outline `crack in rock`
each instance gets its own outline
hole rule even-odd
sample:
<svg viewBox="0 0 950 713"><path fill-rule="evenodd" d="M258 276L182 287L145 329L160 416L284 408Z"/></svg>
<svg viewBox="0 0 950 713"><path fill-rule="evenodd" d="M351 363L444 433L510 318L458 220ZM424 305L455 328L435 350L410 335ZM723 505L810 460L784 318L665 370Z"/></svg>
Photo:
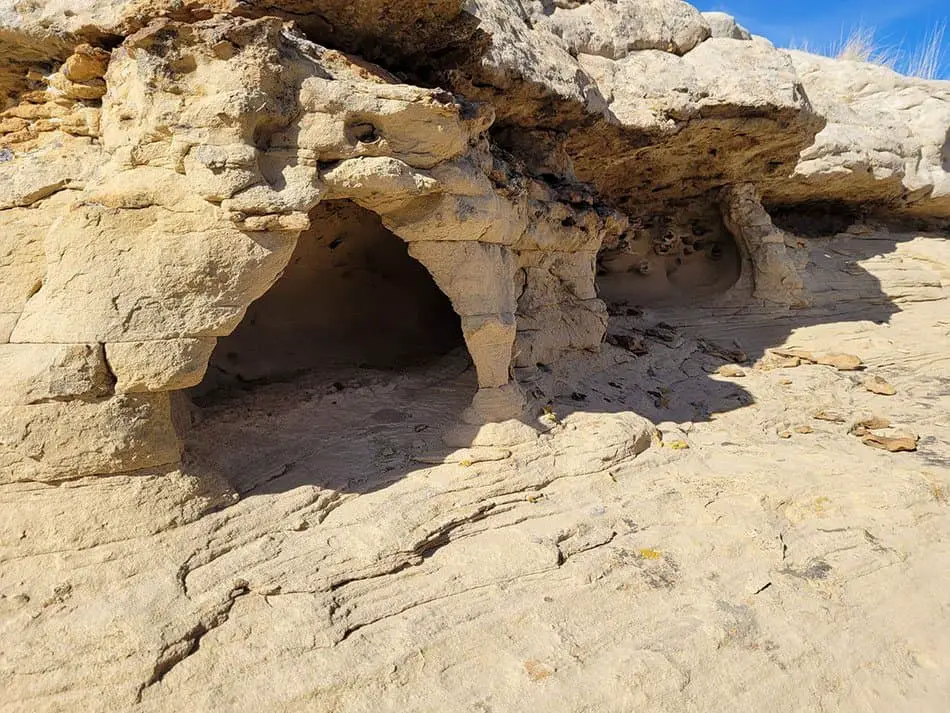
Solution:
<svg viewBox="0 0 950 713"><path fill-rule="evenodd" d="M200 649L202 639L207 634L227 622L236 600L250 592L247 583L239 583L229 594L227 600L216 609L206 614L180 638L164 647L159 654L148 679L138 687L135 698L135 703L141 703L146 690L161 683L173 669Z"/></svg>

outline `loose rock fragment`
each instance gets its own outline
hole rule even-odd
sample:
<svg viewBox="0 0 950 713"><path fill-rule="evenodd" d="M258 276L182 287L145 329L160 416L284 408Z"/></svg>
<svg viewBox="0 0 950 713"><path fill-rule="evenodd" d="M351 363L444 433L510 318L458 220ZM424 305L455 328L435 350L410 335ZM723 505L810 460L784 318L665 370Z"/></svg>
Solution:
<svg viewBox="0 0 950 713"><path fill-rule="evenodd" d="M804 363L832 366L841 371L850 371L862 369L864 365L862 360L855 355L840 353L833 353L822 355L816 355L809 351L795 348L774 348L769 350L766 355L769 359L770 368L794 367Z"/></svg>
<svg viewBox="0 0 950 713"><path fill-rule="evenodd" d="M877 416L871 416L855 423L851 428L849 432L853 435L861 437L866 435L873 430L878 430L890 427L890 421L885 418Z"/></svg>
<svg viewBox="0 0 950 713"><path fill-rule="evenodd" d="M644 331L645 335L660 341L674 347L682 344L683 338L676 327L665 322L659 322L652 327L648 328Z"/></svg>
<svg viewBox="0 0 950 713"><path fill-rule="evenodd" d="M770 353L781 357L790 358L795 358L807 362L815 363L817 360L815 356L810 352L805 350L794 348L775 348L768 350Z"/></svg>
<svg viewBox="0 0 950 713"><path fill-rule="evenodd" d="M837 412L825 410L820 410L812 416L817 420L827 421L829 422L842 423L847 420L845 416Z"/></svg>
<svg viewBox="0 0 950 713"><path fill-rule="evenodd" d="M779 354L770 350L756 365L759 369L767 371L778 369L799 367L802 363L802 359L797 356Z"/></svg>
<svg viewBox="0 0 950 713"><path fill-rule="evenodd" d="M868 434L861 441L868 446L885 450L892 452L911 452L916 451L919 438L916 434L900 434L892 436L883 436L872 434Z"/></svg>
<svg viewBox="0 0 950 713"><path fill-rule="evenodd" d="M608 334L606 338L606 343L625 349L633 354L637 356L642 356L647 354L648 350L644 345L643 340L638 336L634 335L612 334Z"/></svg>
<svg viewBox="0 0 950 713"><path fill-rule="evenodd" d="M746 376L746 372L735 364L727 364L720 367L717 371L718 375L730 378L741 378Z"/></svg>
<svg viewBox="0 0 950 713"><path fill-rule="evenodd" d="M872 393L887 396L891 396L897 393L894 387L882 377L875 375L865 380L863 384L866 390Z"/></svg>
<svg viewBox="0 0 950 713"><path fill-rule="evenodd" d="M536 660L530 660L524 663L524 667L529 677L533 681L542 681L554 674L554 669Z"/></svg>
<svg viewBox="0 0 950 713"><path fill-rule="evenodd" d="M748 355L738 347L737 343L734 348L724 347L708 340L701 338L697 340L697 345L701 351L711 356L717 357L729 362L737 364L742 364L748 362Z"/></svg>
<svg viewBox="0 0 950 713"><path fill-rule="evenodd" d="M818 357L816 363L835 367L838 371L853 371L862 369L864 365L862 360L858 357L854 355L841 353L834 353Z"/></svg>

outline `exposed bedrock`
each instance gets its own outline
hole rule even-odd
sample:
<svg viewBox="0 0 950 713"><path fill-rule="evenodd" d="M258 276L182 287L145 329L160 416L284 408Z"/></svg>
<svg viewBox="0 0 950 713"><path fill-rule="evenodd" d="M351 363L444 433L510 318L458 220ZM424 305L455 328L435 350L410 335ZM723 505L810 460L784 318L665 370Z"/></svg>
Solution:
<svg viewBox="0 0 950 713"><path fill-rule="evenodd" d="M344 362L398 368L465 344L480 388L463 419L473 425L520 416L525 398L512 372L550 364L569 352L599 350L609 317L603 300L635 303L757 299L794 307L807 303L793 237L774 226L767 210L795 211L822 201L916 217L950 219L950 91L946 82L913 81L884 69L781 51L720 15L704 15L680 0L523 1L95 0L21 3L0 11L0 88L6 97L0 117L0 365L0 465L4 478L48 480L176 467L180 459L181 391L224 381L267 379Z"/></svg>

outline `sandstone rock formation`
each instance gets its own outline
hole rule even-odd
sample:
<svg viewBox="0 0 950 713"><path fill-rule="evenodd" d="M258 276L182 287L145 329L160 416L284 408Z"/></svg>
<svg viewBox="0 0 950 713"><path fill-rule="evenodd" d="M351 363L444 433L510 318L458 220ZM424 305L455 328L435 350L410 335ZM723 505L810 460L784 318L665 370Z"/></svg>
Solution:
<svg viewBox="0 0 950 713"><path fill-rule="evenodd" d="M481 0L430 8L405 27L414 5L396 6L377 22L378 3L332 3L315 15L308 4L90 2L78 12L55 5L22 3L5 14L4 52L22 59L6 64L2 191L5 255L0 325L6 362L40 370L50 345L72 345L112 382L91 391L48 375L8 371L7 422L26 424L55 415L64 433L83 433L78 422L100 422L109 445L62 439L54 449L104 468L96 453L107 449L116 469L173 465L179 457L165 436L150 454L148 440L131 436L144 412L172 432L167 395L199 383L217 338L228 335L283 271L321 201L349 201L378 216L385 229L403 239L453 305L484 390L476 422L518 416L523 401L508 371L552 362L566 351L598 348L607 319L594 283L598 253L624 295L644 275L656 285L646 292L689 299L692 280L722 292L739 272L733 239L752 273L755 295L790 303L803 301L779 233L769 250L752 245L766 218L735 206L736 187L761 194L767 208L825 200L882 205L920 215L946 217L948 93L939 83L913 82L882 69L790 55L678 0L512 4ZM71 478L9 437L3 461L16 478ZM430 89L415 85L339 50L362 52ZM884 107L868 89L844 90L863 72L860 87L877 86L893 100ZM52 385L43 405L24 384L36 377ZM700 255L708 264L673 275ZM894 127L879 126L886 110Z"/></svg>
<svg viewBox="0 0 950 713"><path fill-rule="evenodd" d="M946 328L937 311L949 274L944 242L950 214L950 83L906 78L885 68L780 50L721 13L702 13L681 0L84 0L20 1L0 8L0 480L10 517L0 530L3 558L55 557L58 537L85 554L69 566L69 589L46 571L25 575L0 560L0 611L17 639L4 654L0 684L17 692L0 710L86 709L99 691L103 710L166 709L173 689L195 710L222 709L187 661L229 617L247 617L249 630L217 641L209 668L229 665L224 651L253 640L269 671L288 670L286 687L260 695L266 709L366 710L353 691L374 678L376 662L418 685L405 660L368 662L358 630L423 605L537 576L543 583L573 559L579 581L608 581L656 596L685 575L619 514L606 524L577 484L615 478L649 447L660 471L680 449L733 441L713 426L713 411L732 412L751 398L719 381L742 375L767 402L758 416L729 417L764 452L780 437L793 449L817 427L787 420L794 402L759 369L720 367L752 361L800 327L820 342L823 321L883 322L901 308L911 314L901 333ZM714 595L690 579L697 600L716 610L722 636L690 631L700 646L763 646L745 604L716 604L772 586L744 570ZM778 500L753 518L762 532L787 515L781 559L787 577L811 583L827 575L805 515ZM101 664L101 682L61 651L43 613L62 605L67 622L102 618L116 649L97 658L102 642L95 625L74 634L76 657ZM562 488L571 492L558 511L519 532L515 552L483 564L458 538L504 550L504 529L532 519L536 498ZM867 408L876 396L812 365L807 400L826 394L838 408ZM656 665L676 692L650 694L680 703L691 678L675 652L662 647L633 666L642 685ZM639 698L604 698L579 678L552 686L547 702L581 689L596 710L630 710ZM863 546L856 569L905 565L894 549L841 535L840 551ZM135 582L116 598L86 570L128 557ZM681 519L707 518L703 455L684 454L684 467L697 484ZM557 611L542 621L570 620L561 643L596 630L578 652L614 635ZM533 686L574 665L542 656L523 665ZM448 710L507 710L502 686ZM888 368L886 335L872 333L873 367ZM389 697L380 710L437 710L436 696L422 706ZM925 353L921 380L943 379L938 357ZM939 470L946 454L923 435L920 448ZM223 708L240 710L253 682L242 682ZM159 571L147 548L166 548L172 572ZM633 563L649 587L611 574ZM350 667L353 685L318 696ZM735 528L744 528L739 505L723 505ZM68 603L74 587L91 592L76 611ZM260 632L283 625L286 649ZM329 672L322 683L305 680L306 666ZM26 593L53 591L36 612ZM456 548L447 562L429 557L449 542ZM148 547L132 557L124 547L140 536ZM893 488L924 515L934 509ZM907 526L901 537L940 540ZM716 464L734 468L743 459L716 455ZM439 664L457 666L443 641ZM256 653L230 652L252 669ZM516 615L504 612L499 627L515 627ZM391 382L367 374L395 369ZM671 403L680 383L694 390ZM345 659L329 655L349 641Z"/></svg>

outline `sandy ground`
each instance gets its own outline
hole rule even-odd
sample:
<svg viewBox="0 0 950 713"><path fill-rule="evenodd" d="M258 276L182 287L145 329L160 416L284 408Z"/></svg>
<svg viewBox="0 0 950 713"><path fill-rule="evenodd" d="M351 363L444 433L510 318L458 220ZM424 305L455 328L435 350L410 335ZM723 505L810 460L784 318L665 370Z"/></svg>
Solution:
<svg viewBox="0 0 950 713"><path fill-rule="evenodd" d="M808 283L815 305L792 313L726 303L660 312L616 309L609 331L644 354L613 346L522 378L537 401L536 438L508 428L510 444L447 450L441 438L475 391L465 354L451 354L432 366L398 376L362 371L310 377L222 395L195 411L186 472L3 487L0 500L0 711L73 711L581 712L678 711L946 711L950 702L950 242L942 236L877 234L810 241ZM851 427L871 415L889 419L893 433L919 436L916 452L892 453L865 445ZM859 355L863 372L812 364L769 369L768 347ZM895 396L871 393L862 384L874 375L894 386ZM748 358L735 377L715 374L740 351Z"/></svg>

